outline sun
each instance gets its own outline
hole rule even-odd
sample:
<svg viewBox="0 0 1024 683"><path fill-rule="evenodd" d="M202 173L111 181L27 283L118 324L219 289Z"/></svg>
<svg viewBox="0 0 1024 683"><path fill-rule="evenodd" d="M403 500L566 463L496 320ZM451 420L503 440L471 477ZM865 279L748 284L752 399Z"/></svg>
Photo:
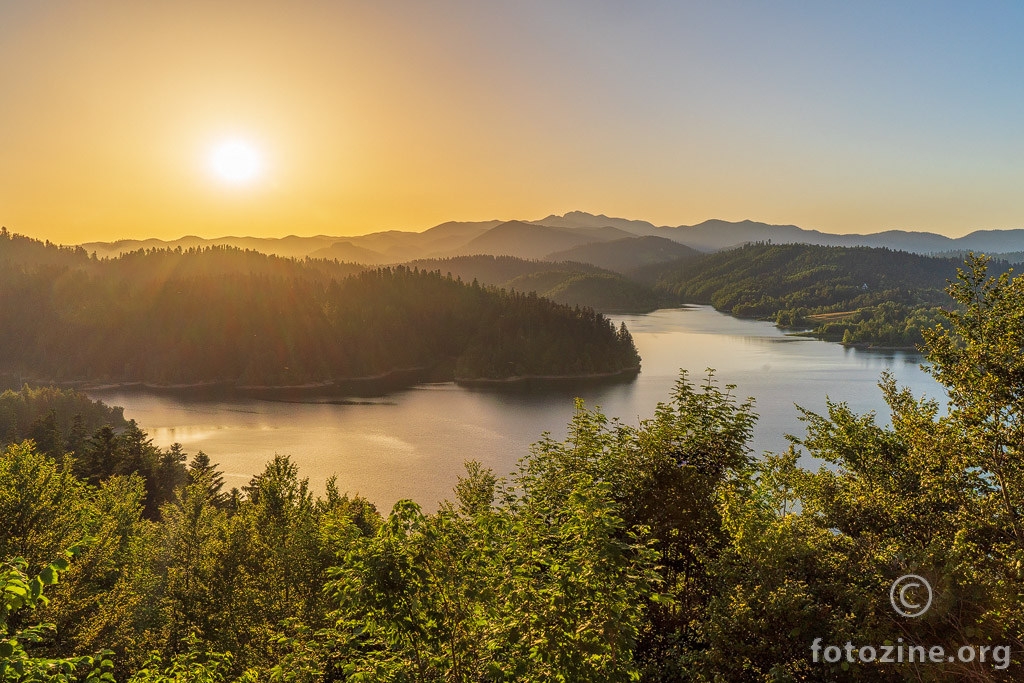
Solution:
<svg viewBox="0 0 1024 683"><path fill-rule="evenodd" d="M212 148L208 157L209 167L214 176L221 181L234 185L244 185L252 183L260 176L263 170L263 159L258 148L248 141L243 139L230 139L221 141Z"/></svg>

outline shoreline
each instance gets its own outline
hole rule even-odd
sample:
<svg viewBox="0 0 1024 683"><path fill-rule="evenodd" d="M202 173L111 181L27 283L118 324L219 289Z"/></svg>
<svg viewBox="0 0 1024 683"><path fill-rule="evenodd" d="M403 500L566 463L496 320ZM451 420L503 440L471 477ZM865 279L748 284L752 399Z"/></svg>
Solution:
<svg viewBox="0 0 1024 683"><path fill-rule="evenodd" d="M878 344L871 342L846 342L836 339L829 339L819 335L814 334L811 330L800 332L786 332L787 336L806 338L825 342L838 344L846 348L862 350L887 351L898 351L918 353L922 353L915 345L888 345ZM785 330L786 328L775 326L781 330Z"/></svg>
<svg viewBox="0 0 1024 683"><path fill-rule="evenodd" d="M770 323L787 336L794 337L800 337L830 343L838 344L846 348L851 348L856 350L899 351L921 353L916 345L887 345L866 341L844 343L841 339L830 339L814 333L814 328L789 327L777 324L770 317L748 316L735 315L730 312L722 311L709 304L705 304L717 312L739 320L756 320Z"/></svg>
<svg viewBox="0 0 1024 683"><path fill-rule="evenodd" d="M226 380L173 384L164 384L141 381L107 382L74 381L70 382L29 382L37 386L50 385L85 392L107 393L122 391L138 391L169 394L190 394L237 395L276 400L287 398L322 396L380 396L397 391L430 384L449 383L461 386L515 386L533 383L553 383L591 380L595 381L634 377L640 373L640 365L615 371L598 373L547 375L526 375L501 378L433 377L429 368L410 368L393 370L371 376L344 378L291 385L242 385Z"/></svg>
<svg viewBox="0 0 1024 683"><path fill-rule="evenodd" d="M51 385L83 391L111 391L139 389L157 392L170 392L218 389L243 392L280 391L312 391L329 388L348 383L377 382L426 372L428 368L403 368L369 376L313 381L290 385L266 385L240 384L232 380L212 380L189 383L168 384L148 382L139 380L116 382L94 382L86 380L64 381L46 381L40 382L33 379L30 383L41 385Z"/></svg>
<svg viewBox="0 0 1024 683"><path fill-rule="evenodd" d="M453 380L455 384L463 386L512 385L533 382L553 382L583 380L594 380L633 376L638 375L641 371L640 365L615 371L600 373L592 373L577 375L532 375L514 376L506 378L479 378L471 379L458 377Z"/></svg>
<svg viewBox="0 0 1024 683"><path fill-rule="evenodd" d="M889 351L897 351L912 352L920 354L923 353L915 346L896 346L875 344L870 342L860 342L844 343L841 341L832 342L837 343L847 348L866 350ZM822 341L832 341L823 338Z"/></svg>

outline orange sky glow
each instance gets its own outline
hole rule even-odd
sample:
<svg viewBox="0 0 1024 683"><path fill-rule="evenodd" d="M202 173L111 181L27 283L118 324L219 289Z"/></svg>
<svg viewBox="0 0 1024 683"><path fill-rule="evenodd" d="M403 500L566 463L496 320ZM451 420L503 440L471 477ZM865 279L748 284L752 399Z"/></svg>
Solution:
<svg viewBox="0 0 1024 683"><path fill-rule="evenodd" d="M14 232L65 243L145 237L343 235L391 229L421 230L447 220L532 219L576 209L678 226L715 218L790 223L831 232L873 232L895 228L961 235L977 228L1024 228L1024 106L1021 13L1013 4L977 8L934 5L925 16L883 3L697 3L515 2L383 2L0 3L0 222ZM215 161L218 148L240 140L233 162Z"/></svg>

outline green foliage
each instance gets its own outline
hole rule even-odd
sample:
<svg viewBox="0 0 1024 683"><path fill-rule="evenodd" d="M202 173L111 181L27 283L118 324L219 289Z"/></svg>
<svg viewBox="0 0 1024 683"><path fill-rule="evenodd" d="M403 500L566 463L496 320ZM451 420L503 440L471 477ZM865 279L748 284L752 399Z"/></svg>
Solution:
<svg viewBox="0 0 1024 683"><path fill-rule="evenodd" d="M928 336L931 373L949 390L954 415L970 428L969 435L986 445L982 452L1012 448L1019 443L1024 413L1024 307L1024 281L1019 277L1010 279L1010 273L1003 273L997 278L987 276L988 260L982 257L971 259L969 271L960 271L958 281L950 287L950 294L964 309L950 312L952 330L934 329Z"/></svg>
<svg viewBox="0 0 1024 683"><path fill-rule="evenodd" d="M42 614L57 625L57 651L63 654L111 649L122 673L127 663L142 655L151 642L146 630L148 607L155 599L151 592L153 523L141 518L145 493L145 484L138 476L113 477L91 491L78 503L80 528L94 539L53 594L54 599Z"/></svg>
<svg viewBox="0 0 1024 683"><path fill-rule="evenodd" d="M58 462L35 451L30 441L8 447L0 456L0 517L3 521L3 529L0 535L0 558L20 557L26 559L33 570L38 569L47 558L53 557L83 535L82 526L82 505L86 495L85 486L74 476L69 461Z"/></svg>
<svg viewBox="0 0 1024 683"><path fill-rule="evenodd" d="M188 650L166 659L157 653L152 653L143 666L129 678L127 683L228 683L255 683L259 679L255 671L247 671L237 678L231 676L233 658L231 654L205 651L196 637L190 636L187 640Z"/></svg>
<svg viewBox="0 0 1024 683"><path fill-rule="evenodd" d="M641 622L643 605L657 582L654 550L624 529L607 486L581 479L567 498L556 505L532 497L528 487L520 499L504 508L480 507L480 498L463 502L461 514L449 507L427 517L411 501L400 502L376 534L354 543L327 588L341 608L334 614L339 627L331 632L336 652L345 653L333 667L351 680L630 680L637 671L630 655ZM484 473L483 490L490 477Z"/></svg>
<svg viewBox="0 0 1024 683"><path fill-rule="evenodd" d="M215 506L209 492L209 477L202 477L193 483L178 490L174 500L161 509L161 537L158 542L163 551L158 571L162 581L161 611L164 628L162 639L165 649L171 652L179 652L190 635L198 634L211 639L215 626L210 622L218 617L218 611L210 608L217 602L216 583L220 569L220 559L226 528L226 514Z"/></svg>
<svg viewBox="0 0 1024 683"><path fill-rule="evenodd" d="M206 488L206 495L209 501L218 507L225 507L228 503L228 495L222 491L224 484L223 474L218 469L218 464L211 463L209 457L201 449L189 464L187 470L185 483L193 485L201 482Z"/></svg>
<svg viewBox="0 0 1024 683"><path fill-rule="evenodd" d="M949 290L962 309L950 314L950 328L938 327L927 333L929 369L948 391L949 407L944 415L936 401L916 398L885 376L880 384L890 410L891 427L878 424L873 415L859 416L843 404L829 402L827 416L804 412L808 433L793 444L828 465L813 473L797 466L797 450L764 459L750 476L722 497L723 518L731 540L715 567L716 592L701 626L710 647L690 654L693 670L699 679L760 680L1015 680L1019 675L1007 659L1002 667L977 663L907 664L886 668L810 662L807 649L815 637L835 644L913 642L944 646L949 653L964 644L1008 646L1018 654L1024 642L1019 606L1024 581L1019 523L1024 472L1020 467L1020 382L1022 281L987 277L985 259L973 259ZM935 589L934 603L926 614L909 624L888 606L888 588L896 577L909 573L924 575Z"/></svg>
<svg viewBox="0 0 1024 683"><path fill-rule="evenodd" d="M947 388L950 400L948 422L963 434L965 445L962 455L965 466L979 478L977 491L995 543L993 550L1019 569L1024 561L1024 528L1020 519L1024 509L1024 371L1024 279L1004 273L995 278L988 276L988 258L970 256L967 270L958 272L958 280L949 289L950 296L963 308L950 313L951 329L937 327L928 333L930 372Z"/></svg>
<svg viewBox="0 0 1024 683"><path fill-rule="evenodd" d="M654 418L633 429L578 406L565 443L543 438L507 483L473 462L456 488L458 501L429 516L408 500L399 503L377 533L352 542L327 587L339 609L333 614L338 626L318 634L330 644L329 654L297 648L293 655L349 680L633 680L662 670L680 672L674 661L691 632L690 624L707 600L707 563L723 540L714 501L720 488L750 467L747 442L754 419L748 403L736 403L730 387L720 388L711 375L699 389L681 378L669 402L658 407Z"/></svg>
<svg viewBox="0 0 1024 683"><path fill-rule="evenodd" d="M112 408L79 392L51 387L32 388L26 385L19 391L6 391L0 394L0 435L0 447L31 439L35 450L57 461L70 454L69 463L75 474L96 485L115 475L140 475L146 485L145 514L151 519L156 517L159 506L172 497L175 488L185 481L185 454L177 443L165 452L156 448L146 433L133 421L125 421L122 408Z"/></svg>
<svg viewBox="0 0 1024 683"><path fill-rule="evenodd" d="M52 457L59 458L65 453L73 453L80 458L85 437L105 425L122 428L127 425L121 408L113 408L91 399L79 392L51 387L32 388L26 385L17 391L7 390L0 393L0 447L30 439L34 440L38 448Z"/></svg>
<svg viewBox="0 0 1024 683"><path fill-rule="evenodd" d="M155 447L148 435L134 420L130 420L118 434L109 424L97 430L90 439L84 441L75 464L76 473L97 485L113 476L138 475L144 481L146 493L144 514L148 519L156 519L159 507L173 496L175 488L186 480L185 463L186 457L179 444L173 444L167 452Z"/></svg>
<svg viewBox="0 0 1024 683"><path fill-rule="evenodd" d="M97 488L76 477L70 461L58 462L26 443L9 447L0 460L0 539L3 610L0 614L0 680L275 681L322 683L329 681L919 681L1019 679L1024 637L1021 515L1024 510L1024 279L988 278L985 259L975 259L949 289L957 306L948 323L927 333L929 369L948 391L948 410L883 378L880 385L889 409L885 420L829 400L825 414L801 413L807 428L787 452L754 459L748 445L755 418L751 406L712 375L695 384L684 374L651 418L630 426L578 404L564 442L545 435L507 478L470 461L451 501L432 513L401 500L384 519L367 500L341 494L334 479L316 499L290 459L280 455L229 501L223 497L218 468L199 455L153 521L143 518L146 485L137 474L111 474ZM1010 647L1013 660L872 665L811 660L814 640L837 645L894 643ZM900 617L888 604L891 581L909 572L927 577L935 591L930 611L915 619ZM147 438L130 428L120 462L143 462ZM84 535L90 546L69 551L76 561L46 562ZM799 465L808 455L821 465L814 471ZM167 459L180 464L180 448Z"/></svg>
<svg viewBox="0 0 1024 683"><path fill-rule="evenodd" d="M909 306L893 302L886 302L873 306L862 308L839 320L819 322L810 333L820 338L832 341L841 341L845 344L857 344L880 345L892 347L923 347L925 331L947 322L946 314L941 308L930 306ZM778 320L783 320L787 313L780 310Z"/></svg>
<svg viewBox="0 0 1024 683"><path fill-rule="evenodd" d="M0 682L69 683L80 680L84 683L113 682L112 665L105 655L58 658L39 656L30 651L46 640L55 628L53 624L44 622L26 626L18 622L23 613L46 605L50 600L44 593L45 589L59 583L60 575L68 570L71 560L80 554L91 539L85 539L63 551L63 556L46 566L35 576L31 577L26 573L29 563L20 557L0 564Z"/></svg>

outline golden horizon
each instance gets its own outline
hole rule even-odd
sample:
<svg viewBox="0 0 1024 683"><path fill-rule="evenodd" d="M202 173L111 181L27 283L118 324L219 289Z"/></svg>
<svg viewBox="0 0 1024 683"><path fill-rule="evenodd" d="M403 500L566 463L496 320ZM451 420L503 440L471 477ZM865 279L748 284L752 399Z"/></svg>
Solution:
<svg viewBox="0 0 1024 683"><path fill-rule="evenodd" d="M804 8L797 3L744 10L656 3L637 13L613 6L559 6L531 3L496 6L445 0L436 5L311 3L299 9L266 2L142 4L118 0L100 5L9 3L0 8L0 158L0 224L17 233L61 243L195 236L353 236L388 230L421 231L442 222L536 217L581 210L675 226L716 219L793 225L835 234L870 234L895 229L957 236L977 230L1024 228L1024 141L1018 123L1024 100L1011 67L1021 50L1009 19L994 11L984 16L892 16L903 9ZM210 172L210 151L226 140L246 140L251 150L232 153L260 166ZM898 28L912 18L917 29L911 42ZM962 46L952 49L948 31L964 31Z"/></svg>

